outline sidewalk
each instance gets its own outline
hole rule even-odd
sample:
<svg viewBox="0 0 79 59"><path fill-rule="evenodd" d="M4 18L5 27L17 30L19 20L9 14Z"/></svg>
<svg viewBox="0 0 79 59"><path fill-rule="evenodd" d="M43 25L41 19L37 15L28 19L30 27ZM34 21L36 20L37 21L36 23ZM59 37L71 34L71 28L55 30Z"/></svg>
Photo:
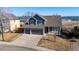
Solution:
<svg viewBox="0 0 79 59"><path fill-rule="evenodd" d="M37 35L27 34L23 34L19 37L17 39L16 37L14 41L10 42L4 42L0 41L0 44L6 44L11 45L24 47L34 49L40 51L52 51L50 49L42 48L44 47L39 47L37 46L38 42L42 36L43 35Z"/></svg>

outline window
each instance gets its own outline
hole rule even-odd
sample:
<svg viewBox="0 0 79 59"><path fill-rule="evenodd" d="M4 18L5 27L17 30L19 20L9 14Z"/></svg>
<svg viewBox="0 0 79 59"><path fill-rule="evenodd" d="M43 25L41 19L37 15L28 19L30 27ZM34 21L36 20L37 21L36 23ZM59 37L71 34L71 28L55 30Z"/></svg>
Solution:
<svg viewBox="0 0 79 59"><path fill-rule="evenodd" d="M50 31L52 31L52 27L50 27Z"/></svg>
<svg viewBox="0 0 79 59"><path fill-rule="evenodd" d="M36 20L32 18L29 19L29 24L34 24L35 25L36 24Z"/></svg>
<svg viewBox="0 0 79 59"><path fill-rule="evenodd" d="M37 24L44 24L44 21L42 20L37 20Z"/></svg>
<svg viewBox="0 0 79 59"><path fill-rule="evenodd" d="M35 24L34 20L30 20L30 24Z"/></svg>
<svg viewBox="0 0 79 59"><path fill-rule="evenodd" d="M53 32L54 31L58 31L58 28L56 27L52 27Z"/></svg>

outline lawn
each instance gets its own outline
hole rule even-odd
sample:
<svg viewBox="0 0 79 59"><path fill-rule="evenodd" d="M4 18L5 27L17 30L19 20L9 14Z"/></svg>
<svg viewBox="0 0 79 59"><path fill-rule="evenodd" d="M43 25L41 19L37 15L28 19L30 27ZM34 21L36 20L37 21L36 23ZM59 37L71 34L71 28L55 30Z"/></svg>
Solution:
<svg viewBox="0 0 79 59"><path fill-rule="evenodd" d="M5 41L9 42L14 40L14 38L16 38L20 35L17 33L4 33L4 41ZM2 35L0 35L0 39L2 42Z"/></svg>
<svg viewBox="0 0 79 59"><path fill-rule="evenodd" d="M72 50L71 47L71 42L70 42L67 40L65 40L56 36L55 38L53 35L48 35L48 36L41 38L42 39L38 42L38 46L44 47L50 49L58 51L68 51Z"/></svg>

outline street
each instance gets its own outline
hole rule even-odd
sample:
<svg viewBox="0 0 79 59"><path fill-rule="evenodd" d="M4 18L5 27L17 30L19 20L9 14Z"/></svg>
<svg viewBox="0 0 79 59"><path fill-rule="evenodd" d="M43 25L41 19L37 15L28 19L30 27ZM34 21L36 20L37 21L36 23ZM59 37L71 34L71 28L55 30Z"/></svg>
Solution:
<svg viewBox="0 0 79 59"><path fill-rule="evenodd" d="M4 44L0 44L0 51L36 51L36 50L29 48L17 46L9 45Z"/></svg>

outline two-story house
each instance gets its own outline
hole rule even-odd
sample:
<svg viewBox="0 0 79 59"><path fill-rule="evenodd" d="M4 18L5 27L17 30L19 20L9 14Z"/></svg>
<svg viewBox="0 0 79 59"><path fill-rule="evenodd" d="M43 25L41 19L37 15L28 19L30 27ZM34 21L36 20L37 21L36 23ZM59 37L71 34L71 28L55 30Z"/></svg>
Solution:
<svg viewBox="0 0 79 59"><path fill-rule="evenodd" d="M30 17L27 21L25 27L25 33L30 34L39 34L44 35L42 34L51 33L49 32L53 33L51 32L59 34L62 26L61 20L61 16L57 15L49 16L41 16L37 14L35 14L35 15Z"/></svg>

